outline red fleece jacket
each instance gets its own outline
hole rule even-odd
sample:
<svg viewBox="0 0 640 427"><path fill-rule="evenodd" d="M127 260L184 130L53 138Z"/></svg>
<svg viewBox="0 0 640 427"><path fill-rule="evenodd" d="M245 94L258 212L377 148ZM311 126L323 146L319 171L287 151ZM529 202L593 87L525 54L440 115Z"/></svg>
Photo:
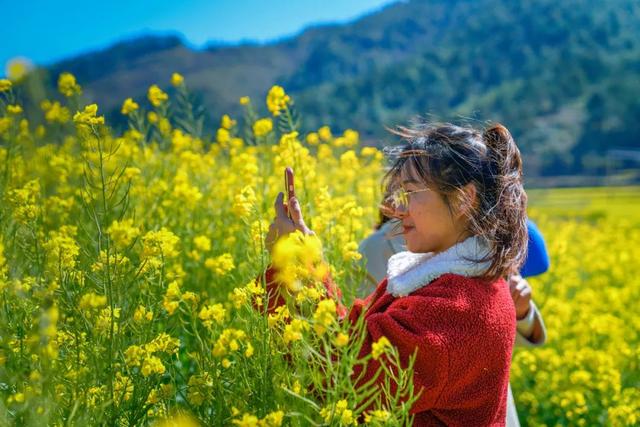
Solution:
<svg viewBox="0 0 640 427"><path fill-rule="evenodd" d="M387 279L381 282L374 293L364 300L356 300L348 317L353 323L364 312L367 334L360 355L371 353L371 345L384 335L398 350L404 367L416 349L418 349L413 379L416 392L423 391L410 412L415 413L414 426L505 426L506 403L510 364L515 335L515 310L506 282L502 279L491 283L475 278L468 278L454 274L445 274L407 296L397 298L387 292ZM373 377L382 358L368 364L363 382ZM340 291L329 280L327 284L331 298L339 297ZM273 281L273 270L267 270L267 286L273 290L278 286ZM276 296L269 304L272 309L283 301L276 291ZM381 375L377 381L384 382ZM360 375L359 370L352 375Z"/></svg>

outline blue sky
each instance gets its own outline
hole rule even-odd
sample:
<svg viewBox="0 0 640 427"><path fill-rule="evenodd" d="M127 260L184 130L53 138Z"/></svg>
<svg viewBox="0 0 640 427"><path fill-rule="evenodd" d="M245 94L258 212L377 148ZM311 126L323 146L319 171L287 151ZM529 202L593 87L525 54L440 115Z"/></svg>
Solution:
<svg viewBox="0 0 640 427"><path fill-rule="evenodd" d="M0 27L0 70L4 70L7 60L19 56L25 57L37 64L46 64L90 50L103 48L118 40L148 33L161 33L172 32L180 34L196 48L211 41L237 42L244 39L265 41L294 34L310 24L329 22L344 22L394 2L390 0L276 0L265 1L253 0L237 1L202 0L171 1L167 0L137 1L112 0L97 2L73 0L62 1L44 0L3 0L1 7L4 18Z"/></svg>

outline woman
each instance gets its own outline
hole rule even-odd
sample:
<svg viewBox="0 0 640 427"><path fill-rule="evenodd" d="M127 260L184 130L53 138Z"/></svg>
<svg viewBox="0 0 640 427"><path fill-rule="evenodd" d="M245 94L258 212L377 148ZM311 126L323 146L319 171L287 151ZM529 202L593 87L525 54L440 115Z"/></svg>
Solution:
<svg viewBox="0 0 640 427"><path fill-rule="evenodd" d="M524 264L520 270L520 275L514 275L509 278L509 282L512 298L516 307L516 337L515 346L528 347L538 347L545 343L547 335L542 316L532 299L532 290L528 282L522 278L535 276L546 272L549 268L549 259L543 237L537 227L532 221L527 221L528 236L527 257ZM398 224L381 213L381 222L376 226L376 231L362 241L359 247L359 251L363 256L363 261L368 274L368 280L360 285L359 294L364 297L374 291L376 285L386 274L388 260L393 254L404 251L406 246L402 235L397 233ZM507 405L507 427L519 427L520 425L512 392L509 385Z"/></svg>

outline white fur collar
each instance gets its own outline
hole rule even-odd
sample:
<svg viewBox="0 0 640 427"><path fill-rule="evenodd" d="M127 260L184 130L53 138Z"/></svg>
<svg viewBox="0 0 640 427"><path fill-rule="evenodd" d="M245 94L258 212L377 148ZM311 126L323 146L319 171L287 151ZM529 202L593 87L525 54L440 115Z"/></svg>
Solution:
<svg viewBox="0 0 640 427"><path fill-rule="evenodd" d="M482 259L488 252L489 248L486 242L475 236L467 239L438 254L430 253L414 253L407 251L395 254L389 258L387 272L388 280L387 291L395 297L405 296L428 284L438 277L448 273L458 274L467 277L472 277L480 275L489 267L490 262L476 262L472 261Z"/></svg>

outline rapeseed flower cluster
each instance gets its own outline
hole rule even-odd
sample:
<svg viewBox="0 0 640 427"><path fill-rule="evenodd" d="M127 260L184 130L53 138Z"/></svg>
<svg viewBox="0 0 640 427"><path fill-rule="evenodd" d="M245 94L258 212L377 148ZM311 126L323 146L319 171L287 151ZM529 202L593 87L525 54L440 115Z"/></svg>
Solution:
<svg viewBox="0 0 640 427"><path fill-rule="evenodd" d="M97 104L91 104L86 106L82 112L76 112L73 117L74 122L79 125L99 125L104 124L104 116L97 116L97 112L98 108Z"/></svg>
<svg viewBox="0 0 640 427"><path fill-rule="evenodd" d="M124 353L125 361L126 365L132 368L139 368L141 373L145 378L155 374L163 374L166 369L158 353L163 353L166 355L172 355L176 353L180 345L180 341L172 337L165 333L161 333L155 338L147 344L141 346L133 345L128 348Z"/></svg>
<svg viewBox="0 0 640 427"><path fill-rule="evenodd" d="M326 423L337 422L341 426L357 425L358 423L354 415L353 411L349 408L349 404L347 400L341 399L333 405L324 407L319 413Z"/></svg>
<svg viewBox="0 0 640 427"><path fill-rule="evenodd" d="M132 98L127 98L123 103L123 104L121 108L121 113L124 115L128 115L139 109L139 104L135 102Z"/></svg>
<svg viewBox="0 0 640 427"><path fill-rule="evenodd" d="M58 91L66 97L70 97L82 94L81 87L77 84L75 76L70 73L61 73L58 79Z"/></svg>
<svg viewBox="0 0 640 427"><path fill-rule="evenodd" d="M336 318L336 304L334 300L330 299L324 299L318 303L317 308L313 316L314 325L314 329L317 334L321 335L325 333L328 329L335 322Z"/></svg>
<svg viewBox="0 0 640 427"><path fill-rule="evenodd" d="M204 266L218 276L222 276L232 271L235 267L234 261L232 255L228 253L226 253L213 258L207 258L204 263Z"/></svg>
<svg viewBox="0 0 640 427"><path fill-rule="evenodd" d="M50 123L55 123L64 124L71 120L71 114L70 110L66 107L62 106L59 101L52 102L48 100L45 100L40 103L41 108L45 114L44 116L46 121Z"/></svg>
<svg viewBox="0 0 640 427"><path fill-rule="evenodd" d="M284 88L276 85L272 87L268 93L266 101L267 107L271 113L275 116L280 115L281 111L286 108L291 101L290 97L286 94Z"/></svg>
<svg viewBox="0 0 640 427"><path fill-rule="evenodd" d="M322 281L328 272L328 269L324 261L322 248L320 240L316 236L310 235L303 235L301 232L297 231L277 241L273 250L272 259L272 263L276 270L276 278L279 282L284 284L290 292L298 293L307 284Z"/></svg>
<svg viewBox="0 0 640 427"><path fill-rule="evenodd" d="M163 226L160 230L147 232L142 238L143 244L143 256L150 257L156 257L160 256L166 258L172 258L178 256L179 253L177 247L181 239Z"/></svg>
<svg viewBox="0 0 640 427"><path fill-rule="evenodd" d="M269 118L263 118L256 121L253 125L253 132L256 137L264 137L272 131L273 127L273 121Z"/></svg>
<svg viewBox="0 0 640 427"><path fill-rule="evenodd" d="M163 91L156 85L151 85L148 90L147 97L151 104L155 107L159 107L168 100L168 94Z"/></svg>
<svg viewBox="0 0 640 427"><path fill-rule="evenodd" d="M383 336L372 344L372 350L371 354L374 360L379 359L387 350L391 345L388 339L384 336Z"/></svg>
<svg viewBox="0 0 640 427"><path fill-rule="evenodd" d="M38 216L39 208L38 200L40 192L40 185L39 180L31 180L22 187L9 190L7 195L7 199L11 207L11 212L13 217L16 222L23 225L27 225L34 222Z"/></svg>

